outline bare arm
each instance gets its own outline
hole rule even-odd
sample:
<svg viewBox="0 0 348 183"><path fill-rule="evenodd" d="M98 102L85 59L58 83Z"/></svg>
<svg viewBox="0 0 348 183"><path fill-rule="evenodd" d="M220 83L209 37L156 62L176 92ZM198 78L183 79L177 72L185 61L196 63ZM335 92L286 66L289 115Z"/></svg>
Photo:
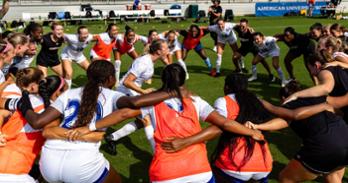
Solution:
<svg viewBox="0 0 348 183"><path fill-rule="evenodd" d="M298 98L315 97L323 96L327 95L333 90L334 86L334 79L332 75L329 71L325 70L324 70L320 72L318 77L319 81L319 85L297 92L293 94L286 99L284 103L286 103L290 101L295 100Z"/></svg>
<svg viewBox="0 0 348 183"><path fill-rule="evenodd" d="M28 110L25 115L25 117L28 123L35 129L40 129L42 128L51 122L59 118L61 114L59 111L52 107L49 107L45 109L45 111L39 114L35 112L32 110Z"/></svg>
<svg viewBox="0 0 348 183"><path fill-rule="evenodd" d="M46 126L43 132L43 136L47 139L53 139L70 140L67 134L68 130L68 129L63 128L59 127L59 120L57 120L53 122ZM77 137L77 139L75 140L81 141L94 142L98 142L102 140L105 133L106 132L93 132Z"/></svg>
<svg viewBox="0 0 348 183"><path fill-rule="evenodd" d="M274 118L276 119L273 119L265 123L260 124L256 125L256 124L254 125L255 129L261 130L264 131L272 131L279 130L285 128L286 128L290 125L283 119L279 118Z"/></svg>
<svg viewBox="0 0 348 183"><path fill-rule="evenodd" d="M0 12L0 19L1 19L5 16L9 9L9 1L8 0L4 0L2 6L2 8Z"/></svg>
<svg viewBox="0 0 348 183"><path fill-rule="evenodd" d="M336 97L334 97L328 96L327 98L327 102L334 107L334 108L339 109L348 105L348 93L342 96Z"/></svg>
<svg viewBox="0 0 348 183"><path fill-rule="evenodd" d="M323 103L310 106L300 107L296 109L288 109L283 107L275 106L268 102L264 100L261 100L261 101L263 105L268 111L277 116L288 120L302 120L310 117L314 115L327 110L328 111L333 111L333 107L330 105L326 103Z"/></svg>
<svg viewBox="0 0 348 183"><path fill-rule="evenodd" d="M176 97L176 92L175 92L156 91L151 93L139 96L129 97L124 97L120 98L117 102L117 106L119 109L122 108L126 108L137 109L141 107L150 106L157 104L167 99L174 97Z"/></svg>
<svg viewBox="0 0 348 183"><path fill-rule="evenodd" d="M221 134L223 132L219 128L213 125L211 125L200 132L192 136L184 138L173 138L167 139L167 142L163 142L161 145L161 146L167 153L171 153L179 151L191 145L195 144L200 143L211 140L215 138Z"/></svg>
<svg viewBox="0 0 348 183"><path fill-rule="evenodd" d="M137 92L142 94L149 93L148 91L139 87L135 84L135 80L137 79L135 75L131 73L125 78L125 79L123 83L125 87L126 87Z"/></svg>
<svg viewBox="0 0 348 183"><path fill-rule="evenodd" d="M223 130L242 135L250 136L255 139L258 140L263 140L263 136L261 133L261 132L250 129L233 120L229 120L224 117L217 112L215 111L213 111L206 119L206 121L214 125L215 125Z"/></svg>

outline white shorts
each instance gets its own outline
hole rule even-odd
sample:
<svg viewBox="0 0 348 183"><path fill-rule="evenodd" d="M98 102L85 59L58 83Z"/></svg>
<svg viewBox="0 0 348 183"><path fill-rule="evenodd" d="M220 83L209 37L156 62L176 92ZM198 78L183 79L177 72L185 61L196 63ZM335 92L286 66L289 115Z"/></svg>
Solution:
<svg viewBox="0 0 348 183"><path fill-rule="evenodd" d="M280 54L280 49L276 49L266 52L260 52L257 54L263 58L272 57L278 57Z"/></svg>
<svg viewBox="0 0 348 183"><path fill-rule="evenodd" d="M234 171L226 170L222 170L224 173L230 176L244 181L255 180L260 180L266 177L271 173L269 172L244 172Z"/></svg>
<svg viewBox="0 0 348 183"><path fill-rule="evenodd" d="M95 182L106 177L110 166L109 162L104 158L103 154L99 152L99 149L95 149L71 150L65 150L51 149L44 146L42 149L40 161L40 170L42 174L46 181L51 182L71 182L88 183Z"/></svg>
<svg viewBox="0 0 348 183"><path fill-rule="evenodd" d="M61 55L61 59L63 60L67 60L77 62L75 63L80 63L88 59L84 56L83 52L73 53L72 54L68 47L65 47L62 51Z"/></svg>
<svg viewBox="0 0 348 183"><path fill-rule="evenodd" d="M137 92L126 87L122 84L121 84L117 87L116 91L120 92L128 96L138 96L141 95Z"/></svg>
<svg viewBox="0 0 348 183"><path fill-rule="evenodd" d="M225 45L227 42L230 46L231 45L237 42L237 38L233 35L233 36L226 37L218 36L217 41L217 42Z"/></svg>
<svg viewBox="0 0 348 183"><path fill-rule="evenodd" d="M90 57L93 59L95 59L104 58L100 56L96 53L95 52L92 48L90 51ZM105 60L110 61L112 60L110 58L106 59L104 57Z"/></svg>
<svg viewBox="0 0 348 183"><path fill-rule="evenodd" d="M36 183L36 182L32 177L27 174L15 175L17 174L0 174L0 183Z"/></svg>

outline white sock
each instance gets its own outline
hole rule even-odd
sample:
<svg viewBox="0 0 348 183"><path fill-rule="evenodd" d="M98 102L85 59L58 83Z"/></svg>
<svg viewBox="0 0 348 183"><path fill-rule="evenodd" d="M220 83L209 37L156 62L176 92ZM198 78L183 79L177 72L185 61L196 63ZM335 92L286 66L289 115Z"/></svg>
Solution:
<svg viewBox="0 0 348 183"><path fill-rule="evenodd" d="M277 68L277 72L279 77L283 82L285 79L284 72L283 74L282 70L281 67Z"/></svg>
<svg viewBox="0 0 348 183"><path fill-rule="evenodd" d="M149 125L144 128L146 136L148 140L149 141L153 151L154 151L155 147L154 134L154 129L152 125Z"/></svg>
<svg viewBox="0 0 348 183"><path fill-rule="evenodd" d="M220 73L222 60L222 55L220 54L217 55L216 66L216 72L219 73Z"/></svg>
<svg viewBox="0 0 348 183"><path fill-rule="evenodd" d="M137 126L134 121L132 122L131 122L123 126L123 127L111 134L113 138L114 141L116 141L123 137L124 137L134 132L138 129Z"/></svg>
<svg viewBox="0 0 348 183"><path fill-rule="evenodd" d="M72 84L72 80L70 79L65 79L66 84L67 84L69 89L70 89Z"/></svg>
<svg viewBox="0 0 348 183"><path fill-rule="evenodd" d="M257 74L257 65L252 65L252 76L255 76L256 78Z"/></svg>
<svg viewBox="0 0 348 183"><path fill-rule="evenodd" d="M207 67L210 68L212 67L211 62L209 57L207 57L204 61Z"/></svg>
<svg viewBox="0 0 348 183"><path fill-rule="evenodd" d="M121 61L120 60L116 60L115 63L114 67L115 65L115 73L116 81L116 85L117 87L120 79L121 65Z"/></svg>
<svg viewBox="0 0 348 183"><path fill-rule="evenodd" d="M239 61L240 68L245 68L245 65L243 57L241 57L241 59Z"/></svg>
<svg viewBox="0 0 348 183"><path fill-rule="evenodd" d="M187 74L187 70L186 63L181 59L179 59L178 62L184 69Z"/></svg>

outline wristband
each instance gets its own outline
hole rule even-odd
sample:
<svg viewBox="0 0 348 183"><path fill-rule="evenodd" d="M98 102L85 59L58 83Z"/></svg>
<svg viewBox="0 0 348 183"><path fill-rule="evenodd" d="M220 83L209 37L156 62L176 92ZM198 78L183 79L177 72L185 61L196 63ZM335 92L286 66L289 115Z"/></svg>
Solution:
<svg viewBox="0 0 348 183"><path fill-rule="evenodd" d="M19 100L20 99L7 99L5 103L5 109L11 111L15 111L17 108L17 104Z"/></svg>
<svg viewBox="0 0 348 183"><path fill-rule="evenodd" d="M96 123L95 122L91 122L89 125L89 130L92 131L96 131L97 130L96 125Z"/></svg>

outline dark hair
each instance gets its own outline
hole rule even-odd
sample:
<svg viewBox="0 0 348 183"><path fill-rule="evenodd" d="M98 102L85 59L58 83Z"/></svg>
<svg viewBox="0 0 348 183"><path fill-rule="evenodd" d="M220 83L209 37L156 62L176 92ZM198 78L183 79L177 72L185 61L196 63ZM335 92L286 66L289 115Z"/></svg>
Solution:
<svg viewBox="0 0 348 183"><path fill-rule="evenodd" d="M240 22L244 22L248 23L248 20L246 18L242 18L240 21Z"/></svg>
<svg viewBox="0 0 348 183"><path fill-rule="evenodd" d="M263 106L255 94L251 93L247 88L248 84L247 77L244 75L235 73L227 76L225 80L225 86L229 87L231 92L235 94L236 101L239 106L239 113L236 119L239 123L243 124L248 121L252 121L253 123L258 124L270 119L271 117L267 110ZM228 146L229 157L234 166L235 166L240 170L250 159L253 153L254 149L256 143L260 143L250 137L236 134L227 131L223 131L218 143L217 147L213 155L213 160L216 161L219 155L219 154L223 153L224 149ZM243 138L246 141L246 150L243 159L239 165L234 161L235 153L234 153L238 145L239 139ZM266 151L264 145L260 142L262 150L265 164L266 163L265 156Z"/></svg>
<svg viewBox="0 0 348 183"><path fill-rule="evenodd" d="M279 96L282 97L286 97L284 98L288 97L294 93L296 93L296 92L301 90L301 88L298 82L294 80L290 81L287 85L286 83L286 86L281 88L279 91Z"/></svg>
<svg viewBox="0 0 348 183"><path fill-rule="evenodd" d="M62 26L63 28L63 25L57 22L53 22L50 27L52 29L50 30L54 30L57 26Z"/></svg>
<svg viewBox="0 0 348 183"><path fill-rule="evenodd" d="M313 29L318 30L322 31L323 27L323 25L322 24L317 22L318 23L314 23L314 24L310 26L310 30L315 30Z"/></svg>
<svg viewBox="0 0 348 183"><path fill-rule="evenodd" d="M10 35L14 33L13 31L7 30L1 34L2 39L4 39L8 37Z"/></svg>
<svg viewBox="0 0 348 183"><path fill-rule="evenodd" d="M81 103L78 114L77 119L75 126L78 127L84 126L89 123L90 123L94 116L95 112L97 108L98 98L101 91L101 87L108 81L110 77L115 75L115 70L113 65L111 62L102 60L98 60L91 63L87 70L87 76L88 80L83 90L81 99Z"/></svg>
<svg viewBox="0 0 348 183"><path fill-rule="evenodd" d="M308 59L308 64L312 66L313 66L318 62L323 65L329 62L332 55L328 53L326 53L328 52L324 49L320 50L315 52L317 53L314 54L310 54L309 58Z"/></svg>
<svg viewBox="0 0 348 183"><path fill-rule="evenodd" d="M193 28L197 28L195 29L200 30L199 26L195 24L192 24L189 29L192 30Z"/></svg>
<svg viewBox="0 0 348 183"><path fill-rule="evenodd" d="M31 36L32 33L41 29L42 29L42 25L39 24L35 22L30 22L28 26L24 29L23 33L27 35Z"/></svg>
<svg viewBox="0 0 348 183"><path fill-rule="evenodd" d="M89 29L85 26L79 26L77 30L77 33L80 34L82 29Z"/></svg>
<svg viewBox="0 0 348 183"><path fill-rule="evenodd" d="M253 37L257 36L264 37L264 34L260 32L255 32L251 34L253 35Z"/></svg>
<svg viewBox="0 0 348 183"><path fill-rule="evenodd" d="M29 68L25 68L18 71L16 75L16 85L21 88L26 87L31 83L33 83L34 82L39 84L43 76L43 72L40 70L36 68L32 67L27 67Z"/></svg>
<svg viewBox="0 0 348 183"><path fill-rule="evenodd" d="M149 47L149 52L150 54L154 54L154 53L162 48L162 44L166 42L165 41L161 39L156 40L152 41Z"/></svg>
<svg viewBox="0 0 348 183"><path fill-rule="evenodd" d="M284 34L287 33L291 33L289 34L295 35L296 33L295 29L292 27L286 27L284 30Z"/></svg>
<svg viewBox="0 0 348 183"><path fill-rule="evenodd" d="M51 97L59 88L61 86L63 85L65 81L60 77L56 75L51 75L49 76L48 76L43 80L40 81L39 86L39 93L42 98L43 98L45 107L46 109L50 104L50 99ZM59 91L63 91L65 87L61 87Z"/></svg>
<svg viewBox="0 0 348 183"><path fill-rule="evenodd" d="M117 25L113 23L109 23L111 24L108 24L108 26L106 30L106 32L110 31L114 25L115 26L117 27Z"/></svg>
<svg viewBox="0 0 348 183"><path fill-rule="evenodd" d="M148 36L148 37L152 35L151 34L154 32L157 32L157 30L155 29L151 29L150 31L149 29Z"/></svg>
<svg viewBox="0 0 348 183"><path fill-rule="evenodd" d="M126 33L125 31L125 36L128 36L130 33L135 32L134 29L133 30L130 26L126 25L125 27Z"/></svg>
<svg viewBox="0 0 348 183"><path fill-rule="evenodd" d="M166 92L173 91L173 90L177 92L179 97L182 101L183 98L182 95L180 91L180 87L184 85L186 77L186 73L182 66L176 63L173 64L167 65L162 72L161 78L162 82L162 87L158 90L163 91L168 91Z"/></svg>

